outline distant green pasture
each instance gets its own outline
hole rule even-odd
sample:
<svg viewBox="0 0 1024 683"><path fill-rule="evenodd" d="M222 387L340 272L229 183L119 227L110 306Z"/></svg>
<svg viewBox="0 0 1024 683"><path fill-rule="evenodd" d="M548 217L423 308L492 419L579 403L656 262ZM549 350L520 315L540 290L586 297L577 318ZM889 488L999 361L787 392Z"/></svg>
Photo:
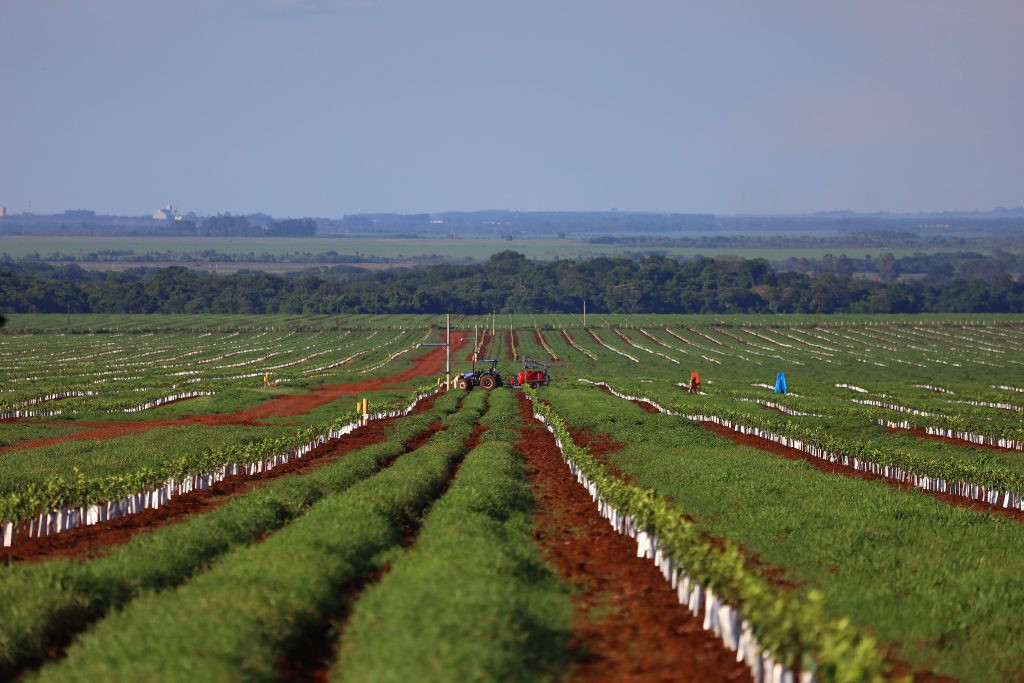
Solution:
<svg viewBox="0 0 1024 683"><path fill-rule="evenodd" d="M408 259L435 255L455 260L472 259L483 260L500 251L511 249L535 259L564 259L636 252L658 251L675 256L725 256L779 260L791 257L814 259L829 254L852 257L879 256L888 252L900 257L919 252L932 253L961 250L956 249L826 248L809 248L805 249L634 247L609 244L592 244L576 239L453 239L437 238L409 239L356 237L274 238L56 236L3 236L0 242L0 253L5 252L15 259L37 255L44 260L56 254L82 256L99 252L131 250L140 255L152 252L178 252L184 254L196 254L207 251L246 257L247 261L258 261L263 254L278 256L295 253L319 255L329 252L354 256Z"/></svg>

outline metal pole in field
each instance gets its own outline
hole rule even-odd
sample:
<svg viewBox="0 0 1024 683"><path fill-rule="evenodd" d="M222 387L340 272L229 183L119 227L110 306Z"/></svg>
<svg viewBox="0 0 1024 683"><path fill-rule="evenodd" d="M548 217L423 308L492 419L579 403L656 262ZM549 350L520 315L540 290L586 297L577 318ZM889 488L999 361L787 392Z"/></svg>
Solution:
<svg viewBox="0 0 1024 683"><path fill-rule="evenodd" d="M451 375L450 366L450 314L446 314L446 343L445 347L446 353L446 368L445 377L447 390L450 390L451 386L450 379Z"/></svg>
<svg viewBox="0 0 1024 683"><path fill-rule="evenodd" d="M586 327L586 301L584 298L583 303L583 324L584 330Z"/></svg>
<svg viewBox="0 0 1024 683"><path fill-rule="evenodd" d="M475 369L475 363L478 359L479 339L479 326L475 324L474 329L474 348L473 355L474 371Z"/></svg>

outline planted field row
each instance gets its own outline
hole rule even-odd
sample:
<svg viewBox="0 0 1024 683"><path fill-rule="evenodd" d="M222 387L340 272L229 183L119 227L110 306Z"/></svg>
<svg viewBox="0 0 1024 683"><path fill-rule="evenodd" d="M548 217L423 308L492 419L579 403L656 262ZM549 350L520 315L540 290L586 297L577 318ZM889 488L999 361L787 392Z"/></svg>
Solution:
<svg viewBox="0 0 1024 683"><path fill-rule="evenodd" d="M129 477L91 479L81 475L69 479L62 477L49 480L41 486L0 498L0 517L3 521L3 547L9 547L20 541L43 537L85 525L97 524L164 505L175 496L207 488L229 476L258 474L306 454L331 439L336 439L358 428L361 420L378 419L407 414L415 408L417 402L436 390L427 390L418 394L407 406L376 405L366 416L348 415L323 429L309 428L286 440L275 439L264 443L182 457L156 470L140 471ZM135 490L124 490L135 485Z"/></svg>
<svg viewBox="0 0 1024 683"><path fill-rule="evenodd" d="M445 488L455 465L466 453L466 441L482 411L485 396L468 397L459 413L447 418L448 429L435 435L427 444L375 474L318 500L302 515L255 544L238 547L222 555L209 568L174 589L139 595L122 609L107 616L78 637L60 660L39 670L38 680L94 680L98 676L115 679L161 677L165 680L230 679L242 672L249 678L276 678L282 665L316 629L350 600L350 589L377 567L379 553L400 544L408 524L424 513Z"/></svg>
<svg viewBox="0 0 1024 683"><path fill-rule="evenodd" d="M661 412L699 422L708 422L720 425L742 434L750 434L803 452L817 458L930 491L981 501L993 506L1024 511L1024 474L1007 468L979 467L968 459L953 460L923 459L901 450L873 447L867 451L862 447L859 455L843 452L805 439L810 430L791 423L771 423L777 430L742 423L721 415L690 413L664 406L647 396L636 396L620 392L603 382L590 382L606 389L614 395L625 400L645 402ZM845 441L844 445L847 449L853 444Z"/></svg>
<svg viewBox="0 0 1024 683"><path fill-rule="evenodd" d="M109 611L121 606L148 590L164 589L179 584L220 556L292 521L326 496L346 490L355 483L369 477L406 451L409 441L428 434L431 423L455 411L460 398L454 394L440 396L430 411L400 419L386 442L362 448L307 474L270 480L261 487L227 501L208 512L188 517L181 522L134 535L131 540L88 562L57 560L43 563L10 565L0 576L0 598L9 617L0 623L0 674L10 674L38 660Z"/></svg>
<svg viewBox="0 0 1024 683"><path fill-rule="evenodd" d="M676 500L703 537L719 548L735 542L745 566L767 579L774 589L791 593L794 599L812 601L819 590L823 613L836 620L848 619L858 633L874 635L896 671L932 672L968 681L1014 680L1024 636L1014 617L1021 607L1024 531L1019 522L1004 516L953 505L910 489L900 489L879 482L826 473L800 459L786 459L779 450L763 448L759 439L725 437L718 430L675 416L649 411L592 387L559 385L540 392L581 443L596 444L599 463L605 463L617 480L637 488L636 505L659 499ZM605 497L621 513L624 507Z"/></svg>
<svg viewBox="0 0 1024 683"><path fill-rule="evenodd" d="M546 423L556 438L572 474L590 492L599 510L616 531L636 539L638 556L651 559L678 593L679 602L697 616L703 613L705 628L711 630L750 667L754 680L790 681L798 671L802 680L880 680L884 668L874 640L860 636L843 621L828 619L821 611L820 598L806 601L773 587L770 582L745 565L739 548L727 541L721 549L712 544L672 501L624 482L606 469L591 453L575 444L566 422L552 409L534 397L536 417Z"/></svg>
<svg viewBox="0 0 1024 683"><path fill-rule="evenodd" d="M268 346L245 346L227 350L235 340L228 338L209 340L197 350L192 339L181 338L168 345L165 341L152 341L160 350L145 352L145 341L133 336L93 341L110 350L46 361L41 360L55 340L5 335L0 341L0 347L15 349L0 377L6 377L8 390L0 395L0 412L7 417L26 417L25 408L46 401L61 401L60 414L143 411L183 397L179 394L208 395L238 387L254 389L265 383L252 381L263 379L275 383L304 381L333 374L372 374L414 348L415 342L427 339L424 333L402 333L376 337L378 333L358 336L348 332L338 335L283 335ZM109 355L132 359L112 364ZM31 358L18 347L32 348ZM187 384L189 392L174 391ZM138 392L147 392L149 396L138 397Z"/></svg>
<svg viewBox="0 0 1024 683"><path fill-rule="evenodd" d="M567 592L540 559L531 537L532 494L526 483L522 459L515 449L517 418L512 392L491 392L489 409L480 424L487 429L478 446L468 453L448 491L428 512L412 547L394 559L380 582L365 589L343 628L338 628L338 655L330 669L329 678L351 681L412 680L537 680L559 675L568 657L567 631L570 607Z"/></svg>
<svg viewBox="0 0 1024 683"><path fill-rule="evenodd" d="M974 444L1014 450L1024 450L1024 441L1002 437L994 437L953 429L929 425L919 425L906 421L879 420L875 423L894 429L910 430L918 428L929 434L967 442Z"/></svg>

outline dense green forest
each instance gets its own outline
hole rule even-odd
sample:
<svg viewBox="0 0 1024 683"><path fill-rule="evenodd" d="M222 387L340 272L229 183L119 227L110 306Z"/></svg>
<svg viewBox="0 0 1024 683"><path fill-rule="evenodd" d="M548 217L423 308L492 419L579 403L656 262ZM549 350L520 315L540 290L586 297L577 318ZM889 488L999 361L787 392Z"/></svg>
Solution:
<svg viewBox="0 0 1024 683"><path fill-rule="evenodd" d="M825 313L1024 312L1024 285L1005 276L987 280L922 281L887 283L845 278L828 273L815 277L793 272L773 272L765 260L675 260L658 256L642 258L597 258L579 261L532 261L513 251L505 251L478 265L438 265L417 269L401 269L357 275L327 271L280 276L264 273L208 274L177 267L133 270L117 273L87 271L74 265L56 267L40 263L16 262L0 264L0 312L193 313L400 313L573 312L581 310L585 298L589 312L631 313Z"/></svg>

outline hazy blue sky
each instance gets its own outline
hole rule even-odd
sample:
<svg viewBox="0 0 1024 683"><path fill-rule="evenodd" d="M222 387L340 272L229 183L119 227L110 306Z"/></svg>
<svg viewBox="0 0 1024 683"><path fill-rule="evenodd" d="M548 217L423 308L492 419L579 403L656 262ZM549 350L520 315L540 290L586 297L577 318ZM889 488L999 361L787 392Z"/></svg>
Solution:
<svg viewBox="0 0 1024 683"><path fill-rule="evenodd" d="M332 216L363 211L638 209L655 211L768 212L972 209L1024 203L1024 0L858 0L849 2L768 0L542 0L0 0L0 202L16 212L90 208L101 212L149 213L167 201L197 213L265 211L280 216Z"/></svg>

